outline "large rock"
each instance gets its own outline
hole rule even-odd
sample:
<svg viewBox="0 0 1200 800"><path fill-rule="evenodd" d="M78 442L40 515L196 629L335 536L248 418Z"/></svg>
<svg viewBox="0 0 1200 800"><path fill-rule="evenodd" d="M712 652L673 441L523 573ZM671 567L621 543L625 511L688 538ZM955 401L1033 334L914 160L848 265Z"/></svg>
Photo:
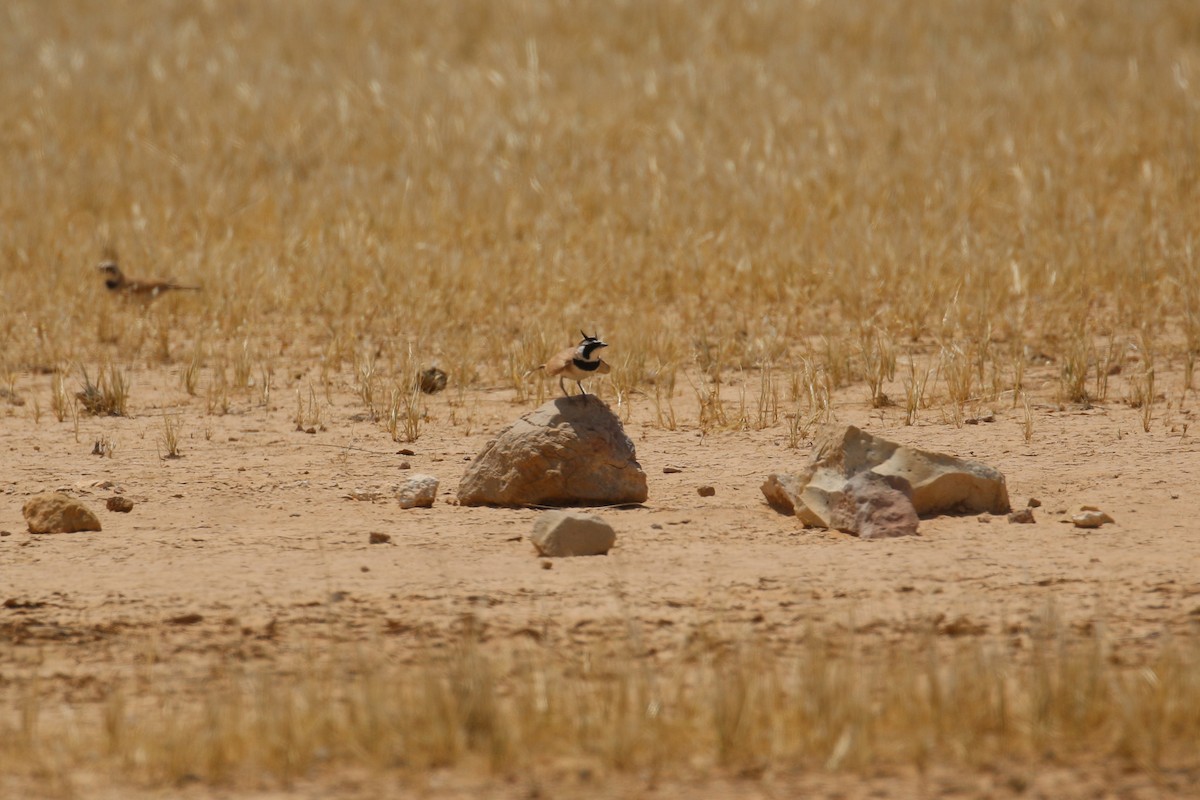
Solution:
<svg viewBox="0 0 1200 800"><path fill-rule="evenodd" d="M639 503L648 499L646 476L636 459L635 448L618 419L603 402L591 395L556 399L521 417L489 443L468 467L456 492L460 505L488 505L511 506L544 505L558 506Z"/></svg>
<svg viewBox="0 0 1200 800"><path fill-rule="evenodd" d="M81 502L63 493L51 492L33 496L26 501L22 510L30 532L35 534L58 533L69 533L85 531L101 531L101 525L97 516Z"/></svg>
<svg viewBox="0 0 1200 800"><path fill-rule="evenodd" d="M868 470L857 474L844 484L840 501L831 511L831 527L854 534L863 539L879 539L916 535L919 519L911 500L912 488L903 477L881 475Z"/></svg>
<svg viewBox="0 0 1200 800"><path fill-rule="evenodd" d="M599 516L565 511L549 511L539 516L535 523L531 539L539 554L548 557L560 557L606 555L616 541L615 530Z"/></svg>
<svg viewBox="0 0 1200 800"><path fill-rule="evenodd" d="M773 475L762 488L771 505L780 508L782 497L793 504L795 514L806 526L831 528L833 511L842 503L847 481L861 472L904 478L912 488L912 504L917 514L924 516L945 513L981 513L1006 514L1011 510L1004 475L997 470L983 463L907 447L870 435L853 426L830 428L815 444L809 464L800 472L793 475Z"/></svg>

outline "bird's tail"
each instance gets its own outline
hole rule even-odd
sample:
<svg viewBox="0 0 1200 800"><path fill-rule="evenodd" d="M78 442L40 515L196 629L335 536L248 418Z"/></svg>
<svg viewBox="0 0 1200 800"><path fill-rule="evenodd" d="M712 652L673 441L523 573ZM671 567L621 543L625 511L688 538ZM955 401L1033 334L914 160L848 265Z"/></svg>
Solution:
<svg viewBox="0 0 1200 800"><path fill-rule="evenodd" d="M525 372L522 376L522 380L526 379L535 372L545 369L545 364L542 364Z"/></svg>

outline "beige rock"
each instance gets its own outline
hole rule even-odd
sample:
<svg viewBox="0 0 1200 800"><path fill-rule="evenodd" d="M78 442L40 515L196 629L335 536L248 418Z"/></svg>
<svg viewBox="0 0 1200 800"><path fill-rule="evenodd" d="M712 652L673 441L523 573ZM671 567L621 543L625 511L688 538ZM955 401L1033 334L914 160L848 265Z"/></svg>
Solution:
<svg viewBox="0 0 1200 800"><path fill-rule="evenodd" d="M460 505L524 506L529 505L588 505L644 502L648 496L646 475L637 461L634 445L609 407L592 395L556 399L521 417L490 442L468 467L459 485L457 495Z"/></svg>
<svg viewBox="0 0 1200 800"><path fill-rule="evenodd" d="M101 525L97 516L81 502L67 495L55 492L36 495L26 501L22 510L31 533L69 533L85 531L101 531Z"/></svg>
<svg viewBox="0 0 1200 800"><path fill-rule="evenodd" d="M1111 516L1092 507L1084 507L1086 510L1072 516L1071 521L1075 527L1089 529L1098 528L1105 524L1115 523L1115 521Z"/></svg>
<svg viewBox="0 0 1200 800"><path fill-rule="evenodd" d="M418 507L431 507L435 500L439 482L436 477L425 474L414 474L396 489L396 496L402 508L406 509Z"/></svg>
<svg viewBox="0 0 1200 800"><path fill-rule="evenodd" d="M606 555L616 541L616 534L613 528L599 516L565 511L549 511L539 516L535 523L531 539L540 556L555 557Z"/></svg>
<svg viewBox="0 0 1200 800"><path fill-rule="evenodd" d="M853 426L829 428L815 445L808 467L788 484L796 515L805 525L830 528L832 511L842 500L845 484L849 478L866 471L905 479L912 486L912 503L919 516L946 513L981 513L1007 514L1010 508L1004 476L999 471L982 463L903 446L866 433ZM804 486L798 493L793 490L796 484ZM785 481L778 479L774 483L783 486Z"/></svg>

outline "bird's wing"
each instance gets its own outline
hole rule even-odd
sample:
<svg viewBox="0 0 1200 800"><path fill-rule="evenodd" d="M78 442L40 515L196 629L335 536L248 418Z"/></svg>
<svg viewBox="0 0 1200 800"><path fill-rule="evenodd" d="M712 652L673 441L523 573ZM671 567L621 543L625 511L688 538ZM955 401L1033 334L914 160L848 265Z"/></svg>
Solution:
<svg viewBox="0 0 1200 800"><path fill-rule="evenodd" d="M564 372L572 363L575 352L575 348L569 348L558 353L548 359L544 367L547 374L551 376L557 376Z"/></svg>

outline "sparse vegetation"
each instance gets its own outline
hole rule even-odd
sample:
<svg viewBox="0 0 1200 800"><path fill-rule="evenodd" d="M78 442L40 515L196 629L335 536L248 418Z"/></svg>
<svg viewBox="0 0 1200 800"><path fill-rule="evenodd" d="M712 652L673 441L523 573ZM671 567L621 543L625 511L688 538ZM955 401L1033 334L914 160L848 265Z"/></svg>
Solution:
<svg viewBox="0 0 1200 800"><path fill-rule="evenodd" d="M808 637L796 651L781 653L755 637L730 638L727 631L697 629L691 650L649 668L632 641L564 654L542 646L486 648L469 629L448 649L422 651L404 665L373 655L373 648L339 649L329 656L291 665L286 681L259 666L224 662L201 688L180 698L134 678L113 686L99 704L68 723L47 714L32 683L21 699L21 714L0 719L0 764L9 769L47 768L38 755L53 748L57 760L118 768L139 780L171 785L187 780L226 784L269 776L286 783L319 767L428 768L480 763L506 776L557 757L587 757L616 772L760 771L805 768L852 770L940 761L977 767L1036 756L1067 765L1093 754L1152 769L1198 768L1194 742L1200 731L1200 680L1194 643L1168 643L1137 671L1115 667L1102 634L1074 635L1042 625L1030 637L1030 652L1017 658L1004 642L972 636L940 643L933 628L920 635L922 657L894 645L870 654L850 636Z"/></svg>
<svg viewBox="0 0 1200 800"><path fill-rule="evenodd" d="M160 439L163 450L162 459L177 459L181 457L179 446L179 438L181 430L181 421L179 416L163 412L163 433Z"/></svg>
<svg viewBox="0 0 1200 800"><path fill-rule="evenodd" d="M405 384L397 384L391 389L386 420L386 429L394 441L413 442L417 441L426 413L423 400L419 375L411 375Z"/></svg>
<svg viewBox="0 0 1200 800"><path fill-rule="evenodd" d="M927 399L954 417L1007 373L1021 392L1026 364L1000 343L1017 340L1058 367L1063 401L1076 403L1106 390L1099 342L1152 344L1159 363L1197 351L1197 257L1188 237L1197 182L1174 179L1199 169L1188 126L1198 90L1183 52L1194 9L1183 0L1157 0L1137 11L1105 1L1083 20L1050 4L987 3L964 16L939 2L869 7L716 4L700 15L676 3L486 15L471 46L432 9L412 7L390 57L363 46L353 7L296 9L294 24L307 43L284 50L270 3L238 16L238 35L256 43L234 64L196 70L232 18L221 2L175 19L149 8L121 16L93 35L89 12L18 2L6 30L0 98L15 115L3 165L15 188L0 203L0 248L11 255L0 279L7 305L0 313L7 362L21 368L104 359L110 346L160 362L181 346L192 353L183 386L196 393L196 343L202 335L227 362L227 392L252 387L270 342L285 342L290 356L325 347L322 386L356 367L363 400L375 412L372 342L386 363L410 345L453 354L456 385L507 384L522 404L538 401L520 375L587 325L609 332L618 364L698 363L692 385L717 403L738 404L720 373L767 363L784 372L802 357L816 359L834 391L862 378L875 405L895 394L893 342L923 361L944 361L939 390ZM95 327L67 324L99 304L88 267L98 257L100 230L82 236L81 214L102 226L103 237L149 263L180 264L209 288L193 297L171 298L145 318L134 308L102 308ZM619 373L621 398L658 391L644 368ZM742 415L704 403L702 427L743 425ZM579 289L595 284L603 264L603 301L577 305ZM78 97L104 98L104 119L83 119ZM53 252L61 268L49 293L40 254ZM146 33L140 51L118 45L128 24ZM818 79L795 67L797 51L824 65ZM130 137L108 135L117 120L142 121ZM80 206L95 186L110 187L98 208ZM222 146L229 142L275 142L277 150ZM79 153L89 153L86 172L64 167ZM589 100L586 122L574 110L579 97ZM210 413L230 408L218 390ZM219 193L201 182L222 175ZM429 54L448 60L430 72ZM213 138L204 119L226 131Z"/></svg>
<svg viewBox="0 0 1200 800"><path fill-rule="evenodd" d="M107 364L98 369L98 380L93 384L86 369L82 369L82 386L75 396L77 401L88 414L95 416L126 416L129 397L129 383L125 373L119 370L115 365Z"/></svg>

